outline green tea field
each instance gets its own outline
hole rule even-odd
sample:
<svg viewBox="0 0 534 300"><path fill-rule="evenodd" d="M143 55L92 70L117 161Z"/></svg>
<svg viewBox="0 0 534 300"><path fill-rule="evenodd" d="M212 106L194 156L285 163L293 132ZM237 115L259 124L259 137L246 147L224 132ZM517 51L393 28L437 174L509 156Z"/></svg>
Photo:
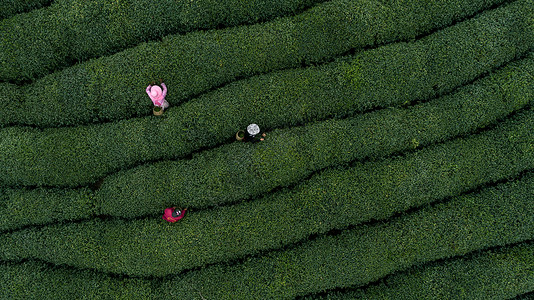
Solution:
<svg viewBox="0 0 534 300"><path fill-rule="evenodd" d="M0 299L183 299L187 300L282 299L317 300L376 299L534 299L534 0L5 0L0 3L0 273ZM257 124L266 137L256 142L237 140L237 131L246 131L249 124ZM172 207L187 209L180 220L161 218Z"/></svg>

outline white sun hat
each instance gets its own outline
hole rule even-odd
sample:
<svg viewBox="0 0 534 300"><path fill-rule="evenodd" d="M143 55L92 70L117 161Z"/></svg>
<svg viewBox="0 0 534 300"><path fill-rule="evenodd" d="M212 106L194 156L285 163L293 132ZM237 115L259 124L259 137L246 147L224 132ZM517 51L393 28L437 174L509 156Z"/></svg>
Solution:
<svg viewBox="0 0 534 300"><path fill-rule="evenodd" d="M260 129L258 125L256 124L251 124L247 126L247 131L251 136L255 136L255 135L260 133Z"/></svg>

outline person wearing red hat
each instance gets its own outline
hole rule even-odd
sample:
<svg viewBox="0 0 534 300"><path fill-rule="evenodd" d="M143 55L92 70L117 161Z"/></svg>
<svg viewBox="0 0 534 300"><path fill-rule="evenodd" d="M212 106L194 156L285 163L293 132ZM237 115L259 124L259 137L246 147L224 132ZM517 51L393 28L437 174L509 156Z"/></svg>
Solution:
<svg viewBox="0 0 534 300"><path fill-rule="evenodd" d="M160 107L163 109L168 108L169 104L165 99L165 98L167 94L167 90L166 86L163 82L161 78L160 80L161 86L160 88L157 84L156 86L154 81L153 83L146 88L146 92L152 101L155 107L156 106Z"/></svg>
<svg viewBox="0 0 534 300"><path fill-rule="evenodd" d="M166 208L162 217L164 220L169 222L173 223L183 218L187 209L188 208L181 210L183 209L172 207L170 208Z"/></svg>

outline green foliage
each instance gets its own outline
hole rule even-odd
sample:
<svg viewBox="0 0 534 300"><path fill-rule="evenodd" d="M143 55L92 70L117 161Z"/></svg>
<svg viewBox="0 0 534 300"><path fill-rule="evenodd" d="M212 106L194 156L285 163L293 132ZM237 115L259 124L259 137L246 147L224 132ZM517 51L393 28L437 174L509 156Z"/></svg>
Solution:
<svg viewBox="0 0 534 300"><path fill-rule="evenodd" d="M52 188L48 189L43 188L29 189L6 189L0 190L0 230L9 230L26 225L34 225L47 224L59 221L66 221L86 218L96 214L96 205L92 197L92 191L86 188L74 189L56 189Z"/></svg>
<svg viewBox="0 0 534 300"><path fill-rule="evenodd" d="M186 290L188 286L194 286L207 299L253 299L257 298L272 299L292 299L296 296L320 292L328 289L361 286L367 284L394 272L403 270L413 265L465 254L475 250L510 244L532 239L534 230L534 204L531 200L534 195L531 189L534 177L529 176L523 180L487 189L479 193L455 198L445 203L423 209L414 213L405 215L386 223L357 227L332 236L322 236L293 248L269 253L260 257L247 259L237 264L227 266L219 264L188 273L184 276L163 284L163 289L169 291L171 297L196 298L195 292Z"/></svg>
<svg viewBox="0 0 534 300"><path fill-rule="evenodd" d="M68 297L78 299L154 299L162 292L160 286L145 279L121 278L107 276L94 272L83 270L76 270L50 266L41 262L33 261L28 261L20 263L0 263L0 299L59 299Z"/></svg>
<svg viewBox="0 0 534 300"><path fill-rule="evenodd" d="M530 300L534 299L534 290L531 290L531 291L521 295L516 296L518 297L513 298L511 299L516 300Z"/></svg>
<svg viewBox="0 0 534 300"><path fill-rule="evenodd" d="M9 19L0 21L0 34L3 40L0 57L11 55L14 59L3 61L0 73L0 80L22 81L39 78L58 69L92 58L111 54L136 45L141 41L155 40L170 34L183 33L201 29L211 29L221 26L235 26L241 24L256 23L295 13L315 4L321 0L297 0L293 1L281 0L272 1L256 0L243 2L239 0L213 1L209 0L197 1L183 1L161 0L157 2L144 0L89 1L79 0L56 0L50 7L14 16ZM47 56L48 60L38 60L42 56ZM154 58L148 56L146 62Z"/></svg>
<svg viewBox="0 0 534 300"><path fill-rule="evenodd" d="M194 32L184 35L167 36L160 42L144 43L111 56L103 57L85 62L47 76L24 88L24 110L14 118L16 124L29 124L46 127L79 124L98 121L115 120L149 114L152 105L144 91L148 83L162 76L169 88L168 100L173 106L189 98L237 79L281 69L301 66L302 62L319 62L330 60L352 49L356 49L387 40L389 36L397 36L398 27L397 18L387 19L378 17L392 12L375 1L335 0L319 5L297 16L277 19L271 22L219 30ZM512 30L505 25L522 26L515 31L519 32L532 21L527 12L530 0L521 0L512 5L488 12L476 20L466 21L471 25L462 25L452 30L455 38L481 40L472 30L473 25L478 31L486 29L486 24L496 18L505 18L498 38ZM513 35L502 42L507 51L502 53L491 35L487 36L489 50L502 59L496 66L515 57L532 47L533 42L529 30L524 30L518 42L518 34ZM445 14L442 10L436 15L426 15L434 21L431 28L419 28L421 33L449 24L459 16L483 8L487 1L472 2L453 1ZM24 39L9 40L3 48L13 45L14 49L0 52L10 58L0 59L3 70L13 69L5 64L21 56L16 49L28 49L37 42L43 43L36 40L29 45L19 45ZM39 59L30 62L48 61L50 55L69 51L60 49L52 52L40 51ZM485 67L482 72L491 71L490 62L482 59ZM461 65L472 63L473 59L462 56ZM373 61L374 67L396 57L384 57L385 61ZM449 49L441 50L448 60L456 60L455 56L447 57ZM407 75L411 72L399 64L399 70ZM461 48L474 55L481 50L476 47L471 53L469 49ZM51 16L47 16L43 23L55 22ZM447 66L448 62L439 61L434 63ZM4 94L2 98L11 99L10 94ZM61 39L53 34L46 38ZM480 66L472 71L480 73ZM106 41L94 38L100 43ZM467 26L468 31L460 29ZM429 57L429 64L434 59ZM414 28L420 27L415 23Z"/></svg>
<svg viewBox="0 0 534 300"><path fill-rule="evenodd" d="M534 289L534 243L523 243L497 250L486 251L469 256L409 269L408 271L390 276L385 281L367 288L343 293L339 292L332 292L323 297L308 297L304 299L327 299L331 300L344 299L475 299L491 298L496 299L510 299Z"/></svg>
<svg viewBox="0 0 534 300"><path fill-rule="evenodd" d="M458 70L456 64L447 64L457 53L452 50L440 60L435 59L447 46L462 32L462 27L472 23L468 21L411 44L397 44L364 52L351 59L345 58L325 66L279 72L234 83L176 107L166 110L165 118L146 117L105 124L54 129L6 128L0 131L3 145L0 153L9 153L0 157L0 167L10 171L0 175L0 183L7 185L43 185L74 186L91 183L112 172L148 161L182 157L200 148L212 147L227 140L252 120L267 129L295 125L336 116L343 116L373 107L403 104L447 92L491 70L488 63L480 64L481 60L472 59L482 49L474 47L470 57L464 53L462 65L472 67ZM482 119L477 107L467 115L458 117L480 119L484 126L529 102L532 94L532 53L523 61L510 66L473 90L455 96L459 106L445 105L444 110L462 108L465 101L467 105L476 104L466 100L474 96L489 97L490 103L504 108L498 110L490 106L490 111ZM84 116L84 105L57 106L56 111L67 118ZM417 129L425 134L427 126L432 126L432 115L442 113L438 110L428 115L425 123L419 123ZM44 118L48 115L44 106L33 106L36 111L24 115ZM372 139L376 136L372 131L356 132L363 127L357 127L349 139L362 135ZM416 147L424 144L415 133L410 138L411 144ZM398 145L385 139L386 145L376 145L399 151ZM428 62L423 63L416 58L430 49ZM108 109L109 117L121 115L122 109ZM454 130L464 130L464 123L451 122L443 126L461 125ZM494 58L491 63L495 67L506 61ZM389 60L389 64L377 68L377 62ZM390 150L374 149L374 153L383 154ZM67 91L63 91L65 99L73 95ZM55 84L46 88L61 90ZM502 85L502 89L494 90L494 85ZM391 119L401 121L402 114ZM407 138L402 132L396 132L400 137ZM99 105L93 102L91 112ZM503 100L501 93L506 97L514 101ZM84 95L91 99L88 89ZM437 65L443 65L443 70L439 71ZM492 51L499 52L499 48L495 46ZM149 112L152 106L147 100ZM42 94L38 99L47 99ZM494 34L500 41L501 36ZM76 72L70 78L76 78ZM409 132L415 128L408 127Z"/></svg>
<svg viewBox="0 0 534 300"><path fill-rule="evenodd" d="M78 223L51 225L41 229L29 228L6 235L0 239L1 259L39 258L57 264L66 264L82 268L94 268L111 273L147 276L163 276L210 264L230 261L299 242L314 234L320 234L373 220L384 220L395 214L469 191L481 185L516 176L522 171L534 169L534 151L522 150L524 145L533 145L534 112L525 112L494 129L465 139L458 139L413 153L404 157L369 163L359 163L351 169L332 169L321 173L290 190L283 190L254 201L197 212L193 211L176 225L162 226L163 221L158 215L136 220L115 219L106 221L95 219ZM408 245L407 241L401 243L402 236L397 236L399 229L407 239L418 239L421 229L437 235L427 244L421 241L421 251L410 248L400 252L414 257L397 260L392 258L390 264L402 262L417 263L430 252L431 245L449 242L447 250L450 255L459 255L479 248L470 248L477 240L500 237L532 237L534 202L530 201L533 191L534 175L530 174L522 181L484 190L480 195L466 195L441 206L429 207L415 216L407 216L407 224L385 230L399 241L390 243ZM136 204L132 201L114 209L117 215L132 217L135 213ZM448 232L435 226L449 226L464 224L460 233ZM484 233L486 224L496 224L491 233ZM299 264L299 268L311 268L310 262ZM507 138L512 135L517 139L512 144ZM154 189L162 194L166 192L156 185ZM413 231L406 232L406 226L413 227ZM522 232L517 232L517 226L523 226ZM169 258L177 258L173 263L169 264ZM378 245L367 245L374 250ZM375 239L369 241L383 241L383 238ZM99 205L109 205L107 201Z"/></svg>
<svg viewBox="0 0 534 300"><path fill-rule="evenodd" d="M19 109L24 109L23 98L23 93L20 87L12 84L0 82L0 99L2 102L2 108L0 108L0 117L1 123L8 124L17 122L19 113L15 112ZM9 95L6 97L1 95Z"/></svg>
<svg viewBox="0 0 534 300"><path fill-rule="evenodd" d="M12 17L13 15L37 9L50 4L53 0L4 0L0 2L0 21L4 18Z"/></svg>
<svg viewBox="0 0 534 300"><path fill-rule="evenodd" d="M531 174L520 180L484 190L478 194L471 194L455 198L450 201L420 210L385 223L357 227L337 235L321 236L298 247L275 252L256 258L251 258L230 266L220 264L189 272L185 275L163 283L163 290L170 291L171 295L191 298L194 292L189 289L193 285L206 297L220 299L247 299L259 297L284 299L337 287L362 286L393 272L403 270L412 265L465 254L475 250L515 243L533 238L534 223L531 216L534 211L531 188L534 178ZM64 262L61 258L70 257L77 266L92 263L92 267L106 265L110 267L123 266L127 271L134 270L143 273L147 271L139 266L161 266L176 274L176 266L191 260L196 256L166 255L158 250L171 247L181 237L176 235L173 227L164 227L152 225L150 220L142 220L138 226L130 224L130 238L114 240L125 229L118 226L110 226L103 230L101 222L91 221L85 224L49 227L40 230L30 229L2 236L2 259L11 259L22 256L36 256L57 263ZM146 256L152 259L151 264L136 256L125 257L127 249L143 249ZM190 239L188 247L199 250L199 255L214 244L200 244L197 239ZM228 237L222 241L230 245L239 244L240 240ZM143 248L142 243L151 241L152 248ZM212 223L212 230L217 229L217 224ZM162 273L160 268L152 274ZM117 251L123 253L117 257Z"/></svg>
<svg viewBox="0 0 534 300"><path fill-rule="evenodd" d="M331 293L324 297L307 297L303 299L376 299L380 297L396 298L401 297L415 297L419 299L454 298L484 298L490 295L500 298L510 298L520 293L532 290L533 278L532 261L534 246L530 243L523 243L494 251L485 251L463 258L434 263L408 270L388 277L384 283L361 290L343 293L339 292ZM171 286L173 282L180 279L168 278L159 281L137 278L118 278L88 270L78 270L61 267L51 267L41 262L28 261L21 263L5 263L0 265L0 298L31 298L36 295L50 300L60 295L69 295L76 298L105 298L111 295L118 299L136 299L171 298L163 288ZM203 295L192 285L185 289L191 299L202 299ZM231 299L229 294L220 299ZM516 299L529 299L524 296ZM513 278L513 285L509 283Z"/></svg>
<svg viewBox="0 0 534 300"><path fill-rule="evenodd" d="M2 192L4 205L0 211L0 230L13 229L24 225L39 224L55 220L84 219L92 217L94 213L119 216L141 216L158 212L164 207L179 204L185 207L197 208L235 202L265 194L272 188L296 183L308 176L314 167L295 159L308 156L317 158L319 154L328 155L327 147L319 153L313 153L317 147L306 148L307 143L301 142L302 154L294 149L284 152L293 143L288 143L285 138L280 138L278 152L246 148L239 144L235 144L198 155L192 160L158 164L142 167L110 177L94 195L85 189L70 190L52 189L20 190L8 189ZM479 185L514 176L519 172L533 167L532 145L528 143L528 123L519 132L509 132L491 140L480 138L470 146L463 146L463 140L428 150L424 148L419 155L402 163L388 160L384 162L359 164L351 171L330 170L318 176L327 180L311 178L311 184L304 184L306 199L314 199L307 204L326 202L349 195L349 190L355 188L352 182L360 182L359 191L351 193L378 203L380 199L388 201L380 205L400 211L408 207L422 205L427 201L448 197L474 188ZM254 163L244 163L252 157L269 153L273 156L264 159L270 162L266 167L272 172L262 177L257 176L261 169L254 167ZM454 113L437 105L433 111L443 111L442 122L432 119L437 124L453 124L452 120L461 121L461 111ZM54 211L46 208L40 215L28 218L23 207L54 207ZM401 207L390 205L389 201L394 199L395 195L404 200L407 206ZM390 131L375 119L371 119L375 124L374 130ZM314 162L316 168L325 165L332 165L332 160L321 163ZM350 217L358 219L367 215L360 212ZM405 148L411 148L410 136L405 141ZM297 131L291 131L282 136L293 136ZM465 123L458 123L459 128L470 127ZM484 116L483 111L478 110L477 118ZM381 217L385 217L392 212L385 210ZM426 114L416 110L411 115ZM494 106L496 112L498 106L486 104L489 108ZM481 98L490 99L482 92ZM304 134L304 141L311 139ZM390 174L400 174L396 178ZM423 197L418 200L412 197Z"/></svg>
<svg viewBox="0 0 534 300"><path fill-rule="evenodd" d="M534 192L534 51L534 4L532 0L419 1L411 0L331 0L296 14L321 0L287 1L169 1L154 4L141 0L88 1L56 0L51 7L0 20L0 73L15 74L10 83L46 76L25 87L0 82L0 199L0 298L239 299L293 299L300 296L346 298L456 298L511 297L533 290ZM161 77L168 83L170 108L162 117L150 117L152 106L143 90L148 82ZM268 133L265 143L252 144L234 142L235 132L253 121ZM189 207L186 218L172 225L161 219L162 208L171 206ZM164 37L169 32L183 32L205 28L218 29ZM159 40L121 51L150 38ZM255 25L219 29L244 23ZM65 125L77 127L42 129Z"/></svg>

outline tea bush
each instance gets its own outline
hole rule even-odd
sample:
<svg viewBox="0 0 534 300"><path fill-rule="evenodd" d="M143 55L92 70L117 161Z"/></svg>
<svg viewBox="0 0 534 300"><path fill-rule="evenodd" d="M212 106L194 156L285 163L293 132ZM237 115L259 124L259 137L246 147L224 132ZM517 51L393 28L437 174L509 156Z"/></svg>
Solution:
<svg viewBox="0 0 534 300"><path fill-rule="evenodd" d="M299 242L311 235L375 220L387 219L394 214L460 194L483 184L516 176L522 171L534 169L534 132L534 111L529 111L512 118L495 129L464 139L455 140L399 158L366 164L358 163L355 168L325 171L291 190L284 190L250 202L195 212L175 226L160 226L165 221L153 216L136 220L115 220L103 221L98 219L72 224L47 226L42 229L27 229L6 235L4 240L0 239L0 247L6 254L2 259L38 258L57 264L67 264L82 268L95 268L112 273L146 276L163 276L214 263L230 261ZM525 232L534 225L531 212L534 206L529 199L534 192L528 188L534 181L534 176L528 173L524 182L516 186L520 186L521 196L509 196L511 206L504 210L522 211L511 204L520 200L524 208ZM132 205L126 204L116 208L115 214L130 218L134 215ZM493 211L484 211L485 207L479 207L475 218L498 218ZM491 197L499 198L500 188L484 192L484 201L490 201ZM422 214L429 220L441 220L441 209L435 213ZM469 240L458 237L457 248L462 249ZM471 196L462 196L460 202L472 203ZM513 220L501 219L502 224L513 224ZM25 245L27 236L33 245ZM171 263L167 260L173 257L177 259ZM502 198L502 206L509 200Z"/></svg>
<svg viewBox="0 0 534 300"><path fill-rule="evenodd" d="M496 56L486 56L490 62L475 58L482 49L475 47L471 57L452 50L441 60L433 59L427 64L416 60L423 49L433 49L432 53L438 56L438 43L447 48L454 36L450 31L449 40L443 37L448 33L444 31L414 45L399 44L364 52L352 60L340 60L334 64L300 71L293 70L255 78L233 84L169 110L165 118L141 118L105 124L54 129L42 129L9 127L0 130L2 141L1 153L10 153L0 157L0 166L9 171L0 175L0 183L6 185L43 185L74 186L91 183L108 174L143 162L182 157L196 150L216 145L227 140L251 121L261 124L265 129L295 125L336 116L343 116L369 108L406 103L447 91L490 70L489 65L496 66L505 63ZM532 77L532 52L520 65L512 64L512 70L505 71L500 80L503 87L496 90L489 83L488 90L495 90L491 101L502 101L500 93L517 100L502 103L509 108L528 103ZM458 66L447 62L459 53L464 55L463 65L472 67L457 70ZM377 68L376 61L390 60L389 67ZM464 97L474 93L484 93L483 89L458 96ZM491 43L493 51L498 53L498 47ZM497 37L495 43L504 39L493 33ZM494 116L502 115L499 109ZM296 80L294 75L304 75ZM521 75L521 67L527 70ZM507 76L517 78L512 81ZM466 43L467 37L461 43Z"/></svg>
<svg viewBox="0 0 534 300"><path fill-rule="evenodd" d="M87 189L66 190L58 189L6 189L0 193L4 205L0 207L0 230L7 230L26 225L50 223L56 220L86 219L93 217L95 213L129 218L153 214L168 206L179 205L195 209L213 205L236 202L255 196L262 196L278 183L273 174L266 178L255 178L254 169L231 167L227 161L232 161L232 152L241 153L240 149L232 149L221 154L218 161L201 159L188 168L175 166L174 172L162 171L171 168L142 168L131 173L111 177L95 195ZM421 205L425 202L409 199L426 196L427 201L448 197L486 183L515 176L521 171L531 169L534 160L526 145L519 146L515 143L530 132L522 131L511 134L515 139L509 140L505 134L490 140L480 138L465 147L462 140L434 148L430 151L425 148L419 154L401 163L397 160L374 163L357 164L351 171L328 171L310 178L311 184L305 183L299 191L309 191L313 198L308 204L322 201L329 202L323 196L337 195L341 198L356 195L362 199L371 197L369 201L379 203L380 199L393 200L396 195L411 205ZM29 218L27 210L22 208L38 208L40 213ZM280 184L285 186L305 178L305 176ZM357 193L353 182L360 182L361 190ZM275 196L282 201L293 194ZM388 177L391 173L405 174L401 177ZM219 166L225 173L218 173L216 168L207 166ZM199 172L203 166L213 171ZM403 187L392 194L395 186ZM329 194L321 193L322 189L330 190ZM292 162L286 169L295 169ZM384 217L392 211L385 210ZM372 188L376 183L381 189ZM201 176L193 176L198 171ZM347 183L340 178L347 178ZM491 158L492 164L486 161ZM397 207L398 212L403 208ZM284 206L279 203L275 206Z"/></svg>
<svg viewBox="0 0 534 300"><path fill-rule="evenodd" d="M53 0L6 0L0 2L0 23L1 19L11 17L17 14L37 9L41 8L41 7L49 5Z"/></svg>
<svg viewBox="0 0 534 300"><path fill-rule="evenodd" d="M491 94L491 90L471 88L452 96L408 109L388 109L344 120L331 120L302 127L270 132L267 141L259 145L244 145L236 143L198 154L190 160L170 161L144 165L107 177L95 196L108 204L103 213L109 214L120 208L128 210L128 214L139 215L150 213L165 205L180 202L194 207L201 208L253 198L281 186L288 186L304 179L312 173L323 168L362 159L383 157L397 152L411 150L481 128L507 115L510 111L500 110L498 103L504 100L509 105L524 97L523 101L533 100L532 90L509 102L500 96Z"/></svg>
<svg viewBox="0 0 534 300"><path fill-rule="evenodd" d="M53 74L24 87L0 82L0 127L25 124L34 126L3 128L0 135L0 298L20 298L229 299L289 299L313 295L418 298L416 293L439 297L477 297L476 293L506 297L532 291L534 215L534 123L533 11L533 0L460 2L444 1L354 0L363 5L355 10L348 0L333 0L299 15L262 24L169 37L100 59L91 60ZM169 87L184 77L196 86L184 85L164 116L119 120L150 113L139 105L128 111L108 97L120 95L109 84L93 81L81 86L78 78L131 80L149 59L135 54L146 53L165 58L180 52L166 53L169 41L174 49L197 51L174 57L174 66L141 72L151 80L164 74ZM268 131L267 141L257 144L231 143L235 131L254 121ZM161 219L162 208L175 205L189 208L188 217L172 225ZM66 83L81 88L65 91L63 104L50 105L46 97ZM35 103L29 119L18 112L31 97ZM28 65L55 60L45 52ZM73 11L96 3L71 1ZM479 6L480 10L465 12L451 5ZM61 32L50 32L50 39L60 42ZM116 7L131 2L120 0L105 5ZM56 20L40 17L43 28ZM49 79L42 92L32 88ZM337 53L335 48L353 50L355 54ZM120 111L102 117L103 109ZM75 128L41 128L75 124ZM115 123L96 125L84 123L107 121ZM365 45L379 48L357 52ZM76 107L73 100L89 98ZM387 46L381 43L405 41ZM47 122L32 123L30 118Z"/></svg>
<svg viewBox="0 0 534 300"><path fill-rule="evenodd" d="M292 15L317 3L322 0L279 0L273 1L257 0L244 2L236 0L215 1L207 0L193 2L184 0L180 1L164 0L157 3L145 0L97 1L71 0L56 0L50 7L14 16L7 20L0 21L0 35L4 42L0 48L0 57L11 59L5 60L1 59L0 80L20 81L25 80L34 80L59 69L87 59L111 54L136 45L143 41L156 40L170 34L183 33L201 29L212 29L222 26L233 26L249 23L256 23L287 15ZM149 56L145 62L149 63Z"/></svg>
<svg viewBox="0 0 534 300"><path fill-rule="evenodd" d="M476 250L516 243L534 239L534 207L532 186L534 177L530 176L521 181L490 188L479 193L462 196L445 203L423 209L414 213L405 215L389 222L363 226L343 231L340 235L324 236L288 249L272 252L259 257L249 258L230 266L220 264L189 272L182 277L163 283L163 290L168 291L170 297L193 298L199 291L207 299L292 299L296 296L320 292L328 289L361 286L377 280L391 273L403 270L414 265L465 254ZM190 286L196 287L196 291L190 290Z"/></svg>
<svg viewBox="0 0 534 300"><path fill-rule="evenodd" d="M112 277L96 272L85 270L75 270L62 267L54 267L38 261L27 261L20 263L0 263L0 299L32 299L37 295L43 299L64 299L68 298L85 299L104 299L112 297L118 299L154 299L161 295L161 286L145 279L122 278Z"/></svg>
<svg viewBox="0 0 534 300"><path fill-rule="evenodd" d="M298 245L265 254L260 257L251 257L230 265L218 264L190 271L170 282L164 282L163 290L180 291L182 297L190 299L192 295L186 287L193 286L210 299L227 299L230 292L235 299L266 298L284 299L337 287L360 286L414 265L466 254L472 251L530 240L534 237L534 210L533 193L534 176L530 173L520 180L485 189L479 193L460 196L440 204L429 206L386 222L359 226L334 235L321 235L314 239ZM111 226L95 220L86 223L28 229L0 236L1 259L8 260L33 257L59 264L69 264L106 270L119 269L127 274L152 275L177 274L182 264L188 264L207 249L217 245L217 239L208 244L201 244L198 238L183 242L183 246L173 253L159 251L169 249L182 238L175 230L187 222L177 226L157 226L153 220L147 219L117 227L125 221L117 221ZM248 242L233 237L241 233L235 232L231 235L220 238L220 243L227 244L226 248ZM197 233L197 238L208 231L218 230L218 220L212 217L208 228ZM191 256L178 255L185 248L190 248ZM242 231L254 233L245 223ZM133 251L143 256L129 255L127 251ZM262 217L274 216L277 212ZM323 213L324 222L328 219Z"/></svg>
<svg viewBox="0 0 534 300"><path fill-rule="evenodd" d="M380 296L388 296L395 298L401 295L406 297L415 296L419 299L454 298L464 297L483 298L490 294L500 298L509 298L533 288L532 267L531 261L534 256L534 245L530 243L521 243L498 250L484 251L462 258L429 264L390 276L385 283L359 291L343 293L330 293L324 297L307 297L303 299L375 299ZM46 299L51 299L60 295L78 298L88 297L103 298L111 296L121 299L161 298L166 299L162 285L173 285L162 283L180 279L167 278L155 282L151 280L138 278L119 278L88 270L78 270L62 267L51 267L39 261L28 261L21 263L8 263L0 264L0 298L30 298L35 295L39 295ZM194 295L195 289L192 285L187 290L191 291L191 299L202 296L202 293ZM510 278L514 278L514 284L510 285ZM232 295L226 295L222 299L229 299Z"/></svg>
<svg viewBox="0 0 534 300"><path fill-rule="evenodd" d="M49 188L41 188L31 189L23 188L17 189L5 188L0 190L0 231L8 230L27 225L34 225L47 224L59 221L65 221L82 219L91 217L97 214L95 201L92 198L93 192L88 188L71 189Z"/></svg>
<svg viewBox="0 0 534 300"><path fill-rule="evenodd" d="M458 299L480 299L487 298L489 294L494 299L511 299L516 296L534 290L534 244L530 242L494 250L485 251L464 257L412 268L405 272L393 275L377 285L373 285L364 289L344 293L338 292L329 293L325 296L306 297L307 300L316 299L327 299L331 300L344 299Z"/></svg>
<svg viewBox="0 0 534 300"><path fill-rule="evenodd" d="M29 124L43 127L69 125L114 120L146 115L150 112L152 105L144 91L149 82L163 76L169 88L168 100L173 106L206 91L243 77L247 77L280 69L301 66L302 62L324 62L351 50L389 40L398 35L398 18L412 18L410 14L394 15L392 9L370 0L340 0L327 2L295 17L278 19L268 23L204 32L196 32L182 36L167 36L160 42L145 43L114 55L85 62L47 76L24 88L23 98L11 107L0 107L0 117L3 126L15 124ZM452 61L462 66L468 62L477 65L472 72L488 72L493 61L497 66L532 48L531 22L531 0L520 0L509 5L484 13L480 17L454 26L450 31L457 43L463 43L456 48L448 48L439 55L428 58L428 63L435 64L434 69L446 68ZM451 2L448 10L427 7L431 13L425 16L433 22L413 23L410 30L415 30L412 35L431 30L449 23L459 16L477 7L459 0ZM467 53L456 58L449 56L448 50L461 49ZM10 102L13 98L11 93L0 95L2 101ZM490 30L491 34L481 37L476 32ZM465 61L466 55L475 55L476 60L472 57ZM472 44L464 43L461 39L470 40ZM422 29L421 24L433 24ZM8 51L6 55L12 55L14 51ZM438 60L444 55L445 61ZM469 69L461 67L462 72ZM404 36L409 39L415 36Z"/></svg>
<svg viewBox="0 0 534 300"><path fill-rule="evenodd" d="M302 206L307 207L320 202L330 203L335 199L344 199L348 203L374 203L387 209L375 217L385 218L391 213L464 192L483 184L515 176L520 172L534 167L532 153L527 152L528 146L515 143L530 132L524 131L502 134L490 139L479 137L471 139L467 142L460 140L424 149L402 160L392 159L376 162L357 163L349 170L332 169L313 176L294 188L295 192L283 192L267 198L260 203L271 203L270 207L283 207L288 203L287 199L307 199ZM93 194L89 189L6 189L0 192L3 204L0 208L0 230L11 230L25 225L50 223L59 220L88 219L100 214L130 218L155 214L164 207L179 205L195 210L206 206L241 201L254 195L261 196L268 192L268 187L273 185L273 178L256 179L254 174L246 169L234 169L231 174L219 174L226 184L225 193L212 195L211 202L205 200L205 193L210 193L214 179L192 176L193 171L186 169L167 176L157 168L152 172L144 174L141 170L130 175L112 177L101 190ZM359 212L348 218L338 218L342 222L365 221L372 216ZM203 166L224 164L222 159L218 162L199 161L197 171ZM255 201L243 206L255 212L260 204ZM313 211L302 208L295 212L313 215ZM303 219L293 215L287 219L289 223ZM29 216L28 211L39 210L39 214ZM232 217L248 211L243 208L240 213L229 213ZM192 178L183 183L178 179L188 176ZM207 186L201 186L197 181L202 179ZM399 177L392 177L387 174L404 174ZM515 139L509 140L506 134L510 134ZM407 204L402 207L391 203ZM287 213L296 211L284 208ZM380 189L374 188L375 183ZM296 203L303 201L291 200ZM202 172L203 177L208 172Z"/></svg>

